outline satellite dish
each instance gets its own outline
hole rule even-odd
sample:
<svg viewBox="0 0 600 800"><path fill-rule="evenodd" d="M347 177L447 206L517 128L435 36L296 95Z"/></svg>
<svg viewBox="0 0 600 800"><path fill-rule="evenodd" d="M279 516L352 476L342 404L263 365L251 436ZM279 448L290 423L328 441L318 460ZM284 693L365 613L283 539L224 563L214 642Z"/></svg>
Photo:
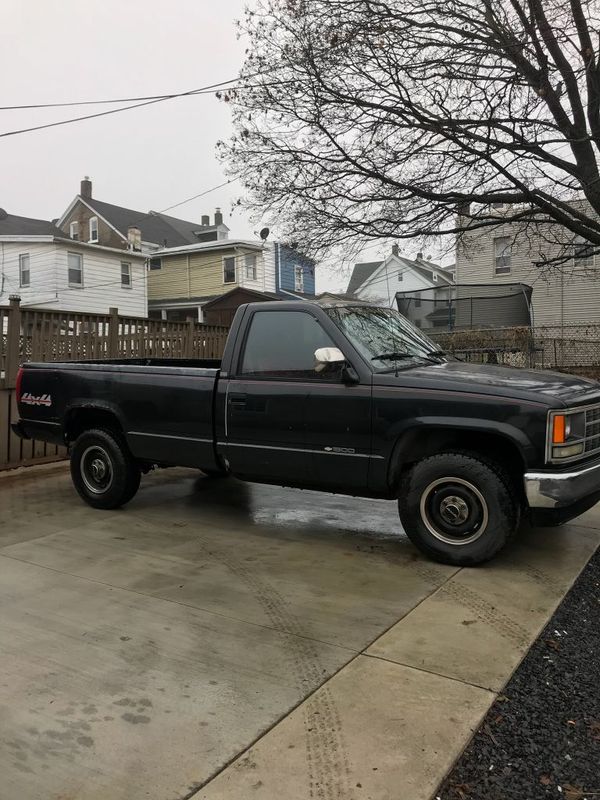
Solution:
<svg viewBox="0 0 600 800"><path fill-rule="evenodd" d="M267 227L265 227L261 229L259 234L261 239L264 241L266 241L270 233L270 229Z"/></svg>

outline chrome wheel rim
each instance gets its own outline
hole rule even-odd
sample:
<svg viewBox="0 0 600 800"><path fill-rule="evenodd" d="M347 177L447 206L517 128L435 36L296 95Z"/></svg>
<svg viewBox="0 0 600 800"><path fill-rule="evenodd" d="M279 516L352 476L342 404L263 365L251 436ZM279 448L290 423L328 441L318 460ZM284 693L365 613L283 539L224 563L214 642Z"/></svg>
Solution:
<svg viewBox="0 0 600 800"><path fill-rule="evenodd" d="M90 493L98 495L103 494L111 487L114 477L112 463L108 453L103 447L96 445L87 448L83 453L80 460L80 473L84 484L86 488Z"/></svg>
<svg viewBox="0 0 600 800"><path fill-rule="evenodd" d="M453 546L464 546L478 540L486 531L489 521L489 512L487 502L478 488L471 482L461 478L449 476L437 479L428 485L422 494L420 502L421 517L427 529L436 539Z"/></svg>

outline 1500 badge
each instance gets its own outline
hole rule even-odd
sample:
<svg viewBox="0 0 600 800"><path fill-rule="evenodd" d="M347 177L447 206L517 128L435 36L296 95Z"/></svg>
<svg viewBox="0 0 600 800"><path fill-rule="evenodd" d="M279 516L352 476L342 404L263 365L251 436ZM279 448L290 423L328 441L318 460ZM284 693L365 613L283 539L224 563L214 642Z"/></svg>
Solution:
<svg viewBox="0 0 600 800"><path fill-rule="evenodd" d="M39 396L35 396L28 392L26 392L21 396L20 400L22 403L34 406L44 406L48 407L52 405L52 397L48 394L44 394Z"/></svg>

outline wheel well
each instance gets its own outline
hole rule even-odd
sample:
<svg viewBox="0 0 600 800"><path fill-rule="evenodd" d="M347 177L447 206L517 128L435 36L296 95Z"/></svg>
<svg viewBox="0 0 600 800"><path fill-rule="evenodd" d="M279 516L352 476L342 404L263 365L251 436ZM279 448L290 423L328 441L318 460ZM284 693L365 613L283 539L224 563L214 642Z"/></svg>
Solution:
<svg viewBox="0 0 600 800"><path fill-rule="evenodd" d="M68 443L73 441L84 431L96 428L100 428L115 432L122 433L122 427L116 415L112 412L107 410L94 408L79 408L71 410L68 415L65 424L65 438Z"/></svg>
<svg viewBox="0 0 600 800"><path fill-rule="evenodd" d="M493 462L502 467L513 481L516 491L524 498L524 490L521 478L525 471L525 463L521 451L511 440L499 434L482 431L462 430L450 429L419 429L407 432L396 444L391 463L389 481L394 490L398 487L403 473L414 464L424 458L445 451L450 451L468 453L485 461Z"/></svg>

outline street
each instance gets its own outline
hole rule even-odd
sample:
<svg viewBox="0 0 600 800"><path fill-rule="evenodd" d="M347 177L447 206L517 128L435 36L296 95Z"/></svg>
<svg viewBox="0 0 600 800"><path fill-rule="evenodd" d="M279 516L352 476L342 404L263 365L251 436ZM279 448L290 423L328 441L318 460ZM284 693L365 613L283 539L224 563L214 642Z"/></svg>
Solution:
<svg viewBox="0 0 600 800"><path fill-rule="evenodd" d="M172 469L144 476L139 494L121 511L100 512L83 505L73 489L64 463L0 475L0 648L4 657L0 688L0 800L182 800L303 799L345 800L430 797L600 541L599 507L563 528L526 531L493 562L477 569L459 569L426 561L402 534L395 504L207 478L192 470Z"/></svg>

